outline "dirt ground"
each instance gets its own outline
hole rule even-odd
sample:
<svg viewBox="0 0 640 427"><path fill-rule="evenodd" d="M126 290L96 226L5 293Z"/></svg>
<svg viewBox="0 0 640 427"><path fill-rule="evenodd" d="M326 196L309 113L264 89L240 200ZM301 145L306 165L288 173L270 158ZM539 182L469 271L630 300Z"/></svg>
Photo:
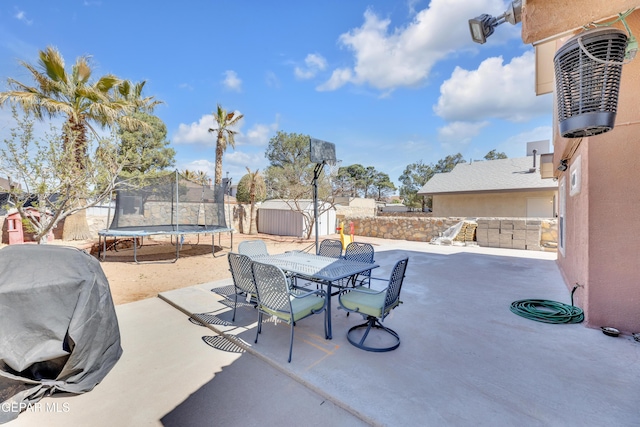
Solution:
<svg viewBox="0 0 640 427"><path fill-rule="evenodd" d="M226 256L230 246L229 232L215 237L215 251L216 257L212 256L212 244L210 235L199 237L185 236L177 261L173 262L176 253L175 246L170 240L155 235L153 239L145 238L141 247L136 249L139 265L134 262L132 242L122 242L115 248L109 249L101 265L109 282L114 302L117 305L157 296L161 292L231 277ZM238 242L245 240L264 239L270 253L280 253L290 250L304 250L313 247L315 240L304 240L287 237L258 234L258 235L233 234L233 250L237 251ZM92 245L96 246L98 242L65 242L56 239L51 244L56 244L80 247L88 250ZM0 248L7 246L0 243Z"/></svg>
<svg viewBox="0 0 640 427"><path fill-rule="evenodd" d="M216 257L212 256L211 236L201 236L199 242L197 237L186 236L176 262L172 262L175 257L175 246L169 239L145 238L142 246L136 250L139 264L133 261L133 242L125 243L127 247L108 250L101 265L109 282L115 305L122 304L156 296L161 292L231 277L226 256L230 246L230 238L228 233L215 237L215 251ZM264 240L270 253L280 253L290 250L303 250L312 246L314 241L267 235L245 235L235 233L233 237L233 247L236 252L239 241L258 239Z"/></svg>

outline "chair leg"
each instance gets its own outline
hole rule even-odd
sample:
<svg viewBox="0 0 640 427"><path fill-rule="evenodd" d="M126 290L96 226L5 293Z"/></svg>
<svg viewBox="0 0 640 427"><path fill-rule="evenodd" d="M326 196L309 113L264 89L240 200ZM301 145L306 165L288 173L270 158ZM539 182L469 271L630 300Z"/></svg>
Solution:
<svg viewBox="0 0 640 427"><path fill-rule="evenodd" d="M237 301L238 295L236 291L235 296L235 298L233 314L232 321L233 323L235 320L236 311L237 305Z"/></svg>
<svg viewBox="0 0 640 427"><path fill-rule="evenodd" d="M292 349L294 334L294 322L291 323L291 328L290 345L289 354L288 363L290 363L292 358Z"/></svg>
<svg viewBox="0 0 640 427"><path fill-rule="evenodd" d="M398 334L393 330L382 325L376 317L368 317L368 321L362 324L350 328L347 334L348 341L353 345L364 350L374 352L383 352L395 350L400 344L400 339ZM371 331L371 328L380 330L388 334L393 337L393 344L386 347L370 347L365 345L365 341ZM357 330L364 328L366 329L363 335L359 340L353 337L352 333Z"/></svg>
<svg viewBox="0 0 640 427"><path fill-rule="evenodd" d="M256 337L254 343L257 343L258 341L258 336L261 331L262 318L262 314L260 311L258 314L258 325L256 329Z"/></svg>

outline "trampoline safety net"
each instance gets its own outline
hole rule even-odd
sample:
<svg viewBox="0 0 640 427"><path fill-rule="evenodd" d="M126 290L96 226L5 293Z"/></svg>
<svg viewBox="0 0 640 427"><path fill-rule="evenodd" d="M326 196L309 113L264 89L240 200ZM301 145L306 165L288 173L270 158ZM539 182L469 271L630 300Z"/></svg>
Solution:
<svg viewBox="0 0 640 427"><path fill-rule="evenodd" d="M135 180L120 181L120 188L116 194L116 204L115 211L109 230L140 230L146 233L194 233L213 232L228 228L225 220L224 197L227 187L223 185L213 186L195 182L187 179L177 171L150 178L143 178Z"/></svg>

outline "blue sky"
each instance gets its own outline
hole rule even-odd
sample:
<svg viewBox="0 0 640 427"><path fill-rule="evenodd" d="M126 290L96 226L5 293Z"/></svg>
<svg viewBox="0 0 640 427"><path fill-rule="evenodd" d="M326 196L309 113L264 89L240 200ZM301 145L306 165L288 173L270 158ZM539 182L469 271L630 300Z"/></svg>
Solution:
<svg viewBox="0 0 640 427"><path fill-rule="evenodd" d="M532 46L521 43L521 25L501 24L483 46L471 42L467 20L483 13L499 16L508 4L498 0L446 0L418 1L360 0L286 1L282 0L190 1L176 2L101 0L4 0L0 6L0 87L5 91L7 76L28 83L28 73L17 61L36 63L38 51L49 45L57 47L69 66L81 55L91 55L96 77L110 72L133 81L146 80L145 94L166 102L154 111L166 124L179 169L203 170L213 177L215 137L206 130L214 125L212 114L218 104L243 114L235 149L226 150L222 169L237 183L248 168L262 170L269 164L264 155L269 140L278 131L305 134L334 143L343 166L359 163L387 173L395 184L407 165L421 160L431 164L450 154L462 153L466 161L480 159L493 148L515 158L526 155L526 142L551 138L552 95L534 96L534 58ZM11 112L6 108L0 111L0 134L6 134Z"/></svg>

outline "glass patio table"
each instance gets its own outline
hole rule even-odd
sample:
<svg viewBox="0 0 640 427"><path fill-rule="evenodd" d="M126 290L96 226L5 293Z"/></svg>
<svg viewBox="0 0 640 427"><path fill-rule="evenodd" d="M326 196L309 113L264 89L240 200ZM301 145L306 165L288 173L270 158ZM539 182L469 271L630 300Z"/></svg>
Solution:
<svg viewBox="0 0 640 427"><path fill-rule="evenodd" d="M367 263L321 256L299 251L292 251L280 254L253 257L253 260L259 262L276 266L286 272L291 273L301 278L311 280L327 286L327 328L328 334L327 339L332 339L331 316L331 307L332 287L344 288L336 282L375 268L380 266L374 263Z"/></svg>

